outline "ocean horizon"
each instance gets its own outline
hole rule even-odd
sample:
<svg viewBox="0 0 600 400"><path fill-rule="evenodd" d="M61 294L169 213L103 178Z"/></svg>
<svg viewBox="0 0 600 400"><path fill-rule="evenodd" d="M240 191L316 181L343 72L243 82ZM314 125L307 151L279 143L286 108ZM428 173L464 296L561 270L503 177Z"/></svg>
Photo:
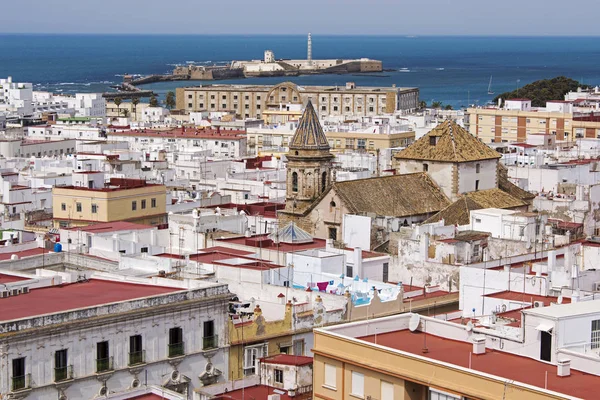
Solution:
<svg viewBox="0 0 600 400"><path fill-rule="evenodd" d="M380 86L419 87L422 101L439 101L457 108L469 104L486 104L497 94L515 89L533 81L558 76L566 76L590 85L600 84L600 72L596 67L600 62L600 42L597 36L466 36L386 35L313 35L313 58L369 58L381 60L386 71L376 74L322 75L206 81L167 82L145 85L143 89L151 89L163 96L177 87L216 83L274 84L289 80L300 85L343 85L350 80L360 86ZM57 93L96 92L111 91L110 86L120 83L124 74L167 74L177 65L192 63L209 65L227 63L233 60L262 59L264 50L274 50L276 58L306 58L306 35L234 34L215 35L177 34L78 34L2 33L0 37L0 77L12 76L15 81L33 82L35 90L45 90ZM491 78L493 95L487 94Z"/></svg>

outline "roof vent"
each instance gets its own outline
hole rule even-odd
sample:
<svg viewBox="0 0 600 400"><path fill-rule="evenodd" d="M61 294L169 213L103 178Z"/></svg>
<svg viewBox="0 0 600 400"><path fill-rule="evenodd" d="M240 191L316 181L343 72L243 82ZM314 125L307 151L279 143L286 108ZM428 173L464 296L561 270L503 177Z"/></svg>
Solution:
<svg viewBox="0 0 600 400"><path fill-rule="evenodd" d="M486 340L487 339L483 336L473 337L473 354L485 354L486 348L485 344Z"/></svg>
<svg viewBox="0 0 600 400"><path fill-rule="evenodd" d="M570 376L570 366L571 360L569 359L565 359L561 360L557 360L557 376L561 377L565 377Z"/></svg>

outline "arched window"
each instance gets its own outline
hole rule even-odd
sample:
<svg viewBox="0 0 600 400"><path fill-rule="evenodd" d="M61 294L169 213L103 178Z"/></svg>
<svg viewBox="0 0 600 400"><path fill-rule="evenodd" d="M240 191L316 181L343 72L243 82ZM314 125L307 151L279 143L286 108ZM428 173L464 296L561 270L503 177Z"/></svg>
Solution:
<svg viewBox="0 0 600 400"><path fill-rule="evenodd" d="M327 185L327 172L323 172L322 174L321 187L321 193L325 192Z"/></svg>
<svg viewBox="0 0 600 400"><path fill-rule="evenodd" d="M298 176L297 172L293 172L292 175L292 191L294 192L298 192Z"/></svg>

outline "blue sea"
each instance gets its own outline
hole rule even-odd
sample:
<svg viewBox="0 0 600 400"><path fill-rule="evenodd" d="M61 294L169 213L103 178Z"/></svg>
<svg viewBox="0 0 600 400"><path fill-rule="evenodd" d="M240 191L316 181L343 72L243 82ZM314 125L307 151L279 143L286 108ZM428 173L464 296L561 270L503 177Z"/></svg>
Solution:
<svg viewBox="0 0 600 400"><path fill-rule="evenodd" d="M253 83L272 84L287 80L306 85L343 85L348 81L354 81L358 85L420 87L421 99L428 102L437 101L457 107L488 102L495 96L487 94L489 81L492 76L492 90L496 93L507 91L539 79L564 75L588 84L600 84L600 37L483 37L325 36L313 35L313 58L355 58L366 57L382 60L385 69L393 70L376 75L324 75L287 78L259 78L224 81L219 83ZM209 36L177 35L35 35L0 34L0 77L12 76L14 80L34 83L36 89L64 93L109 91L111 86L120 82L123 74L167 74L175 65L191 62L208 64L262 58L265 49L273 50L277 58L306 58L306 36L230 35ZM144 86L162 95L178 86L187 86L211 82L194 81L190 82L169 82Z"/></svg>

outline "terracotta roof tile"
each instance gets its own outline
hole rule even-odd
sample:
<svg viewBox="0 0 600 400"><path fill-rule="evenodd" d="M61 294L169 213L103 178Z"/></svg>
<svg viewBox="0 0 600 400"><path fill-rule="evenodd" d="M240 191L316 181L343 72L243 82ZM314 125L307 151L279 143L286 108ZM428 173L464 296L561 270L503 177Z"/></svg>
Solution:
<svg viewBox="0 0 600 400"><path fill-rule="evenodd" d="M317 115L311 102L309 101L301 118L298 127L291 140L289 146L290 150L322 150L329 151L330 149L328 142L320 123Z"/></svg>
<svg viewBox="0 0 600 400"><path fill-rule="evenodd" d="M395 155L395 159L419 160L423 160L447 162L465 162L501 158L500 154L483 143L453 121L447 120L433 129L425 135L405 149Z"/></svg>

